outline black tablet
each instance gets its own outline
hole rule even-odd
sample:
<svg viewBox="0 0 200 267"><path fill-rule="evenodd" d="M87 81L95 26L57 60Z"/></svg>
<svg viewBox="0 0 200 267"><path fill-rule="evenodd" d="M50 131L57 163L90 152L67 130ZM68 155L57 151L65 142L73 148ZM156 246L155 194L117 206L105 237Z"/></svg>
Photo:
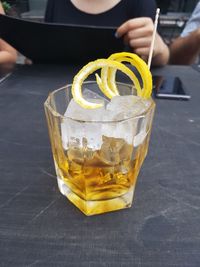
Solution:
<svg viewBox="0 0 200 267"><path fill-rule="evenodd" d="M123 40L115 38L115 34L116 28L76 25L69 25L46 23L33 22L6 16L4 15L0 15L0 37L15 47L20 53L33 60L34 63L57 63L78 62L88 62L89 60L93 60L97 58L105 58L115 52L120 52L124 50Z"/></svg>

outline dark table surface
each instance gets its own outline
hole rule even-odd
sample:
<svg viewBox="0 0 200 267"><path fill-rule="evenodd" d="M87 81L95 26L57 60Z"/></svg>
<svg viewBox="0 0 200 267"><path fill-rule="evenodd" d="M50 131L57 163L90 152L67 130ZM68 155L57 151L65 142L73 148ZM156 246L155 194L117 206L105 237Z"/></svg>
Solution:
<svg viewBox="0 0 200 267"><path fill-rule="evenodd" d="M12 75L0 84L0 266L71 266L86 267L144 266L152 267L175 266L186 267L200 266L200 86L200 73L189 67L166 67L153 73L179 76L193 98L189 101L156 100L157 106L149 152L139 176L134 199L134 205L129 209L91 217L86 217L64 197L58 191L43 108L43 104L49 92L66 84L77 71L79 67L51 66L19 66Z"/></svg>

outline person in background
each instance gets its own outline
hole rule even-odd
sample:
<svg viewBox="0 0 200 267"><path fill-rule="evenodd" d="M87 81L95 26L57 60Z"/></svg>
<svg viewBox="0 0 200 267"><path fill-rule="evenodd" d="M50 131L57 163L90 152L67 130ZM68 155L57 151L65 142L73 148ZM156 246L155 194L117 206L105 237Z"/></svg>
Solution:
<svg viewBox="0 0 200 267"><path fill-rule="evenodd" d="M176 38L172 43L170 46L170 63L173 64L179 64L186 65L195 63L198 59L198 57L200 54L200 1L199 1L189 20L184 29L180 37Z"/></svg>
<svg viewBox="0 0 200 267"><path fill-rule="evenodd" d="M16 63L17 57L17 53L15 49L6 42L4 40L0 39L0 64L12 64ZM5 14L1 3L0 1L0 14Z"/></svg>
<svg viewBox="0 0 200 267"><path fill-rule="evenodd" d="M154 0L141 0L139 1L133 0L60 0L48 0L47 5L45 18L45 22L56 23L103 26L111 26L117 28L116 34L116 38L123 38L125 44L129 46L132 50L132 51L140 56L144 59L147 60L149 54L153 31L154 26L153 21L155 17L156 9L156 4ZM156 36L152 65L162 66L168 63L169 55L169 49L157 32Z"/></svg>

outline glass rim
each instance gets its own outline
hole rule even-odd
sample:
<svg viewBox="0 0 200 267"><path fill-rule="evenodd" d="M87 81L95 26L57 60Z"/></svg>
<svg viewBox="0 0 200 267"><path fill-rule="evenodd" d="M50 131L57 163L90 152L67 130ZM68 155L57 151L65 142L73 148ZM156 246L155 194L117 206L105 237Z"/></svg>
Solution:
<svg viewBox="0 0 200 267"><path fill-rule="evenodd" d="M63 120L70 120L81 123L102 123L100 124L106 123L104 124L113 123L117 123L124 122L130 120L144 118L147 113L154 107L155 107L155 103L152 98L153 97L150 97L151 101L151 104L142 114L134 116L131 116L125 119L113 120L92 120L94 121L88 120L84 120L80 119L80 120L72 118L68 116L65 116L54 110L50 104L50 98L58 92L62 90L67 89L72 86L72 83L70 83L55 90L49 93L49 94L45 102L44 101L44 106L49 109L49 110L54 116L59 118ZM128 86L134 88L134 85L130 84L132 83L116 82L119 85ZM96 85L96 81L95 80L92 80L88 81L84 81L83 84L90 84L95 83Z"/></svg>

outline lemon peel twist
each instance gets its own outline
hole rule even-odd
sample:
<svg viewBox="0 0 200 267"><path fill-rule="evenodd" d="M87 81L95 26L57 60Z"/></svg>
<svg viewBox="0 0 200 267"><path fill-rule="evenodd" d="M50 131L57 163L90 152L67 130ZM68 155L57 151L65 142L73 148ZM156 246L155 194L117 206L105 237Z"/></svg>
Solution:
<svg viewBox="0 0 200 267"><path fill-rule="evenodd" d="M127 67L123 64L119 62L113 60L107 59L98 59L98 60L90 62L81 69L74 78L72 86L72 94L75 101L76 102L81 106L88 109L93 109L102 107L104 105L101 103L95 103L89 102L83 98L82 91L81 92L82 85L85 79L92 73L99 69L106 67L114 68L119 70L126 74L134 83L135 81L135 76L133 72ZM106 95L110 99L117 95L108 87L106 87L101 78L96 74L97 82L97 83L99 87L105 96ZM139 83L138 81L138 86L140 86Z"/></svg>
<svg viewBox="0 0 200 267"><path fill-rule="evenodd" d="M142 90L139 89L141 88L137 86L137 83L134 83L138 95L144 98L148 98L151 96L152 90L152 76L147 65L140 57L135 54L127 52L123 52L119 53L116 53L111 55L108 59L114 60L118 62L126 62L130 63L134 68L135 66L140 75L142 80L143 86ZM116 73L117 69L111 68L102 68L101 72L101 76L103 77L107 77L107 79L109 82L109 86L111 90L117 94L119 94L118 91L116 84Z"/></svg>
<svg viewBox="0 0 200 267"><path fill-rule="evenodd" d="M97 83L100 89L104 95L111 99L115 96L119 95L116 83L116 71L119 70L128 76L135 86L137 91L137 95L147 99L151 96L152 88L152 77L147 65L144 61L135 54L126 52L112 54L108 59L98 59L87 64L75 75L72 86L72 94L75 102L84 108L89 109L94 109L102 107L104 103L93 103L88 101L83 98L82 91L82 86L83 82L87 79L89 75L96 71L96 70L101 69L101 77L97 74L95 74ZM140 75L142 80L143 85L142 89L138 79L131 69L130 69L121 62L128 62L137 69Z"/></svg>

